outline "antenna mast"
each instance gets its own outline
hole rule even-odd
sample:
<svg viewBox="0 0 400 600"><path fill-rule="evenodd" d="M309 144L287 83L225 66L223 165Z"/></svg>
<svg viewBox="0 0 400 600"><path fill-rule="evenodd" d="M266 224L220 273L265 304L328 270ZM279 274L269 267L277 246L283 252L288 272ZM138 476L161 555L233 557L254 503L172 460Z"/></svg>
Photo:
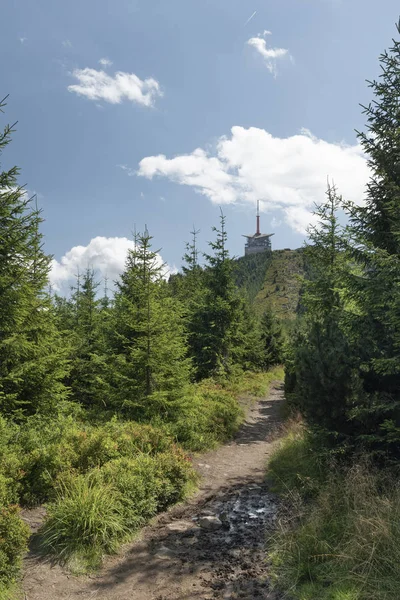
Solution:
<svg viewBox="0 0 400 600"><path fill-rule="evenodd" d="M260 235L260 221L259 204L259 200L257 200L257 224L256 235Z"/></svg>

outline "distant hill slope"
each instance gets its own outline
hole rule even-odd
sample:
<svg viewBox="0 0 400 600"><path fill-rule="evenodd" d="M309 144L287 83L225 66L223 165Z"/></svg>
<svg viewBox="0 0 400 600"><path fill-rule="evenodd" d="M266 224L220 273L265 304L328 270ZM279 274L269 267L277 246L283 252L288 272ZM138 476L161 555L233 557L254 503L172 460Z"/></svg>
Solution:
<svg viewBox="0 0 400 600"><path fill-rule="evenodd" d="M276 250L271 253L260 254L237 259L235 267L235 277L237 285L246 293L249 299L253 304L257 314L261 315L267 306L271 306L276 315L284 321L290 321L294 319L298 311L301 287L301 276L305 275L304 253L302 249L295 250Z"/></svg>

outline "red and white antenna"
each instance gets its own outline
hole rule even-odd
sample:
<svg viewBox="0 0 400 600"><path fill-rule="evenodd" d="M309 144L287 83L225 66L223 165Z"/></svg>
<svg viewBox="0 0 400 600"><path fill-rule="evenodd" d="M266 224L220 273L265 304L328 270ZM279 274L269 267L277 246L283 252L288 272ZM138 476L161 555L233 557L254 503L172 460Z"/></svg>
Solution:
<svg viewBox="0 0 400 600"><path fill-rule="evenodd" d="M259 204L259 199L257 202L257 224L256 235L260 235L260 221Z"/></svg>

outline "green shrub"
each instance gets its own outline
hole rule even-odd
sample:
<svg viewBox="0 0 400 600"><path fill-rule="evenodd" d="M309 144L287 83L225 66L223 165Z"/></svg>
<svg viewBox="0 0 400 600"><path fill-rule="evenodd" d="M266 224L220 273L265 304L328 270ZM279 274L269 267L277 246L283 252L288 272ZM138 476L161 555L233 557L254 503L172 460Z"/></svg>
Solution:
<svg viewBox="0 0 400 600"><path fill-rule="evenodd" d="M188 389L185 396L181 398L175 421L164 426L185 449L197 452L212 448L230 439L236 433L243 419L243 412L238 401L238 396L243 395L263 396L267 394L273 381L284 379L282 367L277 367L265 373L250 373L239 370L233 374L230 379L212 380L204 380L200 383L192 386Z"/></svg>
<svg viewBox="0 0 400 600"><path fill-rule="evenodd" d="M92 474L65 477L58 485L56 500L48 505L48 515L42 531L42 546L45 551L55 555L63 561L79 558L89 567L96 567L100 562L103 553L111 553L116 551L120 542L127 534L120 496L116 490L99 480L98 472Z"/></svg>
<svg viewBox="0 0 400 600"><path fill-rule="evenodd" d="M284 377L284 370L282 366L276 366L265 372L259 372L257 373L245 371L246 372L240 371L236 374L233 374L229 379L222 382L223 388L235 395L248 394L257 397L266 396L269 392L272 382L277 381L283 381Z"/></svg>
<svg viewBox="0 0 400 600"><path fill-rule="evenodd" d="M161 453L154 457L156 471L157 491L157 506L158 510L163 510L169 506L183 500L195 483L197 478L195 471L193 469L190 461L183 451L176 447L171 452L165 453Z"/></svg>
<svg viewBox="0 0 400 600"><path fill-rule="evenodd" d="M20 570L23 554L27 549L27 543L30 531L28 526L24 523L20 517L20 511L18 505L11 505L0 509L0 591L13 582L18 575Z"/></svg>
<svg viewBox="0 0 400 600"><path fill-rule="evenodd" d="M20 481L24 475L21 464L21 453L13 447L13 441L19 430L17 426L0 416L0 506L5 506L11 504L18 503L20 490Z"/></svg>
<svg viewBox="0 0 400 600"><path fill-rule="evenodd" d="M87 428L76 433L71 440L77 458L73 466L83 473L95 467L100 467L109 461L124 457L132 457L140 453L153 454L164 451L171 445L171 441L163 430L144 424L140 424L133 422L120 422L114 419L100 427Z"/></svg>
<svg viewBox="0 0 400 600"><path fill-rule="evenodd" d="M199 451L211 448L218 444L227 440L236 432L242 419L243 413L235 397L228 391L223 389L222 385L211 381L207 381L193 386L190 390L190 395L182 399L180 412L176 421L166 428L184 448L194 451Z"/></svg>
<svg viewBox="0 0 400 600"><path fill-rule="evenodd" d="M15 480L0 473L0 507L9 505L15 503L17 494L16 491L16 484Z"/></svg>
<svg viewBox="0 0 400 600"><path fill-rule="evenodd" d="M142 525L159 511L165 509L170 505L182 500L190 490L196 479L196 475L186 455L175 448L173 451L152 456L142 454L132 459L122 458L108 462L100 471L100 475L105 483L112 486L119 492L123 509L125 524L130 530L134 530Z"/></svg>
<svg viewBox="0 0 400 600"><path fill-rule="evenodd" d="M168 452L153 455L140 454L133 458L122 457L108 462L99 469L95 469L86 475L66 474L59 480L57 487L57 497L48 507L48 516L42 531L42 546L45 552L53 554L61 560L70 564L81 562L84 570L98 566L104 553L114 552L122 540L159 511L174 503L183 499L194 483L196 478L190 462L184 453L177 448L173 448Z"/></svg>
<svg viewBox="0 0 400 600"><path fill-rule="evenodd" d="M76 422L72 416L57 415L51 419L43 417L31 417L21 427L15 443L8 446L6 457L8 461L8 472L13 471L14 490L13 497L16 501L18 494L24 505L36 505L52 499L57 480L63 473L75 470L80 473L85 473L96 467L100 467L110 461L124 456L131 457L143 452L155 454L164 451L172 444L166 432L148 425L144 425L132 422L120 422L115 419L102 425L94 426ZM16 458L18 454L22 459L12 464L12 457Z"/></svg>
<svg viewBox="0 0 400 600"><path fill-rule="evenodd" d="M156 467L154 458L148 455L142 455L135 458L121 458L109 462L101 469L100 474L106 484L111 485L119 491L125 524L130 530L134 530L143 525L150 518L156 514L158 506Z"/></svg>
<svg viewBox="0 0 400 600"><path fill-rule="evenodd" d="M20 483L20 492L21 502L25 505L37 505L46 501L51 497L56 480L60 474L71 469L72 464L77 461L77 454L72 445L68 442L68 438L75 434L79 431L78 426L71 416L57 415L51 418L37 415L28 419L20 428L19 434L12 448L21 455L21 467L23 474Z"/></svg>

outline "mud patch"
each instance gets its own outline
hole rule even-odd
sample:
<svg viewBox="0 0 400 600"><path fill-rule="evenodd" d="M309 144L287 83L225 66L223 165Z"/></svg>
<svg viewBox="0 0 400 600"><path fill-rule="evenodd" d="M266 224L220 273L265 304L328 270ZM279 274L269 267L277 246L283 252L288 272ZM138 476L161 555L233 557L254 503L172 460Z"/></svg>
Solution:
<svg viewBox="0 0 400 600"><path fill-rule="evenodd" d="M190 563L195 566L198 573L197 585L203 588L202 599L221 598L225 600L243 599L272 598L269 587L268 576L268 565L265 559L265 533L273 527L277 512L277 500L263 484L250 484L246 487L240 486L220 494L214 499L206 503L199 512L192 516L193 527L189 527L187 522L185 531L178 525L181 521L176 522L180 534L174 535L174 524L170 524L167 528L171 533L167 537L163 536L163 543L184 563L188 561L188 547L190 547ZM215 530L197 526L204 515L218 517L222 525ZM167 593L157 597L157 600L171 600L172 596Z"/></svg>

